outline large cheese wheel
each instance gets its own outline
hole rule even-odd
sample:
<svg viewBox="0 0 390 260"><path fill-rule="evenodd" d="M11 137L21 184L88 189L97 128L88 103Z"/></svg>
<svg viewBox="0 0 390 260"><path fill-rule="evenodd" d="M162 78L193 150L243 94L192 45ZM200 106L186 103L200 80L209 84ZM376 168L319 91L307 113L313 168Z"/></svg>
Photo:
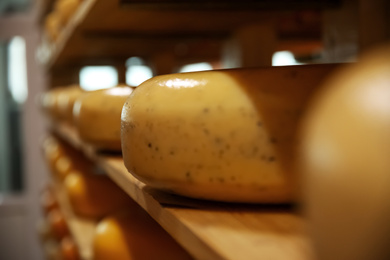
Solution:
<svg viewBox="0 0 390 260"><path fill-rule="evenodd" d="M135 202L120 188L109 178L105 175L95 174L88 172L73 171L65 178L65 183L66 191L73 209L77 214L86 217L97 218L101 218L122 208L135 206Z"/></svg>
<svg viewBox="0 0 390 260"><path fill-rule="evenodd" d="M319 65L313 66L279 67L259 69L244 69L164 75L153 78L140 85L129 98L124 107L122 114L122 150L125 164L130 173L152 186L179 194L198 198L238 202L290 202L295 194L295 176L293 169L296 128L308 100L316 88L333 69L335 65Z"/></svg>
<svg viewBox="0 0 390 260"><path fill-rule="evenodd" d="M130 211L121 212L104 219L97 225L93 242L93 258L96 260L105 260L109 259L124 260L148 260L152 259L169 260L181 260L192 259L151 217L140 208L135 208Z"/></svg>
<svg viewBox="0 0 390 260"><path fill-rule="evenodd" d="M390 47L376 50L362 57L358 62L341 71L328 80L323 91L315 100L305 122L302 133L302 170L305 174L304 183L304 197L313 243L320 259L366 260L373 259L385 259L389 257L388 243L390 236L389 230L390 208L390 65Z"/></svg>
<svg viewBox="0 0 390 260"><path fill-rule="evenodd" d="M119 86L113 88L89 92L78 99L74 106L74 118L77 130L81 139L84 141L93 145L99 149L110 150L121 150L120 135L121 119L121 114L122 108L126 100L133 90L134 89L126 86Z"/></svg>

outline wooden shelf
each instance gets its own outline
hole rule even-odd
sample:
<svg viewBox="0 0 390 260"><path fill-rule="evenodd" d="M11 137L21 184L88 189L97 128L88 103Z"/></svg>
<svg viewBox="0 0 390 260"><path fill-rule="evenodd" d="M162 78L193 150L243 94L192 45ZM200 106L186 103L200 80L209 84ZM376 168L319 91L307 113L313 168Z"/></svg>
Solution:
<svg viewBox="0 0 390 260"><path fill-rule="evenodd" d="M197 8L185 8L187 1L192 7L194 3L188 0L172 2L157 1L160 8L151 8L156 5L149 2L129 1L122 2L118 0L84 0L74 15L63 29L55 43L43 42L38 52L39 59L45 64L50 71L57 68L62 68L92 64L123 64L126 59L132 56L141 56L145 58L151 58L160 53L172 53L176 59L188 62L192 62L212 60L220 60L221 51L226 40L234 31L244 26L261 23L275 22L281 46L275 49L285 48L291 42L294 48L297 43L307 42L311 44L321 45L321 32L320 13L318 9L332 6L339 1L321 1L315 5L317 11L313 11L309 16L299 18L300 13L278 9L267 8L250 0L248 5L240 3L241 8L237 8L237 4L232 1L218 1L218 7L222 4L225 8L211 8L205 1ZM313 7L309 1L302 1L296 8Z"/></svg>
<svg viewBox="0 0 390 260"><path fill-rule="evenodd" d="M93 238L97 221L90 219L80 217L75 214L72 209L65 193L64 187L60 183L55 183L55 187L56 195L60 205L61 210L65 217L72 236L74 239L76 244L79 249L80 255L83 260L88 260L92 259L92 246Z"/></svg>
<svg viewBox="0 0 390 260"><path fill-rule="evenodd" d="M279 206L251 205L220 203L190 199L161 192L147 186L132 176L126 169L120 155L104 154L95 152L93 148L82 143L76 133L71 127L61 124L53 125L53 129L56 133L75 147L84 151L87 156L105 169L110 177L140 205L175 239L191 254L197 259L300 259L313 259L310 243L305 233L305 220L290 206Z"/></svg>

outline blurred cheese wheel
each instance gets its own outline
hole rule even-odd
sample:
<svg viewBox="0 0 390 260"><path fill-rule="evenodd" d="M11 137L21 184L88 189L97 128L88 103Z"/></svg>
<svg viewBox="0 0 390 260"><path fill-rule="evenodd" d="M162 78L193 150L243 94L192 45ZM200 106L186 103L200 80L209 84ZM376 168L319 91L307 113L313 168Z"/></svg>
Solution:
<svg viewBox="0 0 390 260"><path fill-rule="evenodd" d="M56 138L52 137L48 137L43 141L42 146L42 148L45 160L51 173L54 174L56 170L56 164L59 158L63 157L64 155L64 148L61 144Z"/></svg>
<svg viewBox="0 0 390 260"><path fill-rule="evenodd" d="M61 117L69 123L73 124L73 106L77 98L79 98L85 91L82 90L79 85L73 85L65 88L58 96L58 106L59 112L61 115Z"/></svg>
<svg viewBox="0 0 390 260"><path fill-rule="evenodd" d="M48 240L43 243L43 252L46 260L57 260L61 259L61 256L59 244L57 241L52 240Z"/></svg>
<svg viewBox="0 0 390 260"><path fill-rule="evenodd" d="M55 157L55 161L53 161L53 173L52 171L54 177L61 181L64 180L67 175L72 171L90 171L95 165L87 158L85 156L82 152L74 148L63 142L58 142L59 150L59 155Z"/></svg>
<svg viewBox="0 0 390 260"><path fill-rule="evenodd" d="M74 118L77 130L81 139L84 141L93 145L99 149L110 150L121 150L121 111L126 100L133 90L134 89L126 86L119 86L113 88L89 92L78 99L74 106Z"/></svg>
<svg viewBox="0 0 390 260"><path fill-rule="evenodd" d="M37 225L37 231L41 242L43 243L52 239L53 239L53 235L51 231L50 227L47 221L45 220L41 220Z"/></svg>
<svg viewBox="0 0 390 260"><path fill-rule="evenodd" d="M313 243L320 259L366 260L373 259L389 259L388 242L390 238L390 158L390 47L375 50L363 56L358 63L350 65L336 74L327 81L323 91L313 103L311 112L307 116L303 129L302 141L302 169L305 174L304 185L305 191L304 195L310 228L313 238Z"/></svg>
<svg viewBox="0 0 390 260"><path fill-rule="evenodd" d="M54 194L53 190L49 187L46 187L43 191L40 198L41 202L41 204L44 214L47 215L50 211L54 209L58 209L59 207L58 201Z"/></svg>
<svg viewBox="0 0 390 260"><path fill-rule="evenodd" d="M59 107L58 96L64 91L64 87L58 87L51 89L46 92L42 94L41 103L42 108L49 117L54 120L60 120L62 117Z"/></svg>
<svg viewBox="0 0 390 260"><path fill-rule="evenodd" d="M105 260L109 259L124 260L141 260L160 259L158 260L192 259L154 220L140 208L135 208L130 211L122 212L104 219L97 225L93 242L93 258L96 260Z"/></svg>
<svg viewBox="0 0 390 260"><path fill-rule="evenodd" d="M50 229L54 237L58 241L59 241L63 238L69 235L69 230L64 216L60 209L54 209L49 212L47 218L50 228Z"/></svg>
<svg viewBox="0 0 390 260"><path fill-rule="evenodd" d="M80 257L79 250L74 240L70 237L66 237L62 239L60 243L60 248L61 260L78 260L82 259Z"/></svg>
<svg viewBox="0 0 390 260"><path fill-rule="evenodd" d="M86 172L73 171L65 178L65 187L72 207L77 214L86 217L99 218L125 207L132 207L135 203L129 196L110 179L104 175L94 174Z"/></svg>
<svg viewBox="0 0 390 260"><path fill-rule="evenodd" d="M314 66L299 66L227 70L174 74L158 76L148 80L137 87L124 106L122 116L122 151L125 165L129 171L148 185L182 195L198 198L235 202L262 203L282 203L294 201L296 193L296 177L293 170L296 129L307 102L316 88L333 69L335 65L316 65Z"/></svg>
<svg viewBox="0 0 390 260"><path fill-rule="evenodd" d="M57 12L59 17L60 17L62 23L65 25L74 14L78 7L80 3L80 0L57 0L55 7L56 12Z"/></svg>

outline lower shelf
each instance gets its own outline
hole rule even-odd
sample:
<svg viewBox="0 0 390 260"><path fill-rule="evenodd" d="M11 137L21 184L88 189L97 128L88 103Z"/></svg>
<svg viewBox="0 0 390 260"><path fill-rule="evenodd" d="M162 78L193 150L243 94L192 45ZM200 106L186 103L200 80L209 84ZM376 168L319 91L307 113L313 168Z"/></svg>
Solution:
<svg viewBox="0 0 390 260"><path fill-rule="evenodd" d="M223 203L218 203L189 199L164 193L147 186L132 176L126 169L121 156L106 155L95 152L92 148L80 141L75 131L70 126L58 124L53 126L55 132L77 148L82 150L91 159L101 166L116 183L152 216L159 224L191 254L197 259L284 259L298 260L314 258L309 240L305 230L305 220L292 207L286 206L242 205ZM77 228L77 221L71 225L76 229L82 230L82 227ZM82 244L90 243L86 241L77 241ZM91 224L87 224L87 229L91 228ZM84 234L88 232L79 231Z"/></svg>

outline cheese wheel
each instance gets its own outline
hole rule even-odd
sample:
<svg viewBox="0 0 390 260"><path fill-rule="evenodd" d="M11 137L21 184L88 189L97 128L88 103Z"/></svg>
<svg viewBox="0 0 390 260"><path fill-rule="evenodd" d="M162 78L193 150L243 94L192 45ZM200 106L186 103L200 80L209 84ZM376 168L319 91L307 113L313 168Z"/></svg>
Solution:
<svg viewBox="0 0 390 260"><path fill-rule="evenodd" d="M94 164L90 160L85 157L83 153L67 145L63 144L62 148L63 152L55 162L54 167L54 177L61 181L63 181L70 172L75 171L89 172L94 168Z"/></svg>
<svg viewBox="0 0 390 260"><path fill-rule="evenodd" d="M305 121L302 133L302 170L305 174L304 183L304 191L305 210L311 232L313 243L320 259L366 260L373 259L388 259L388 253L390 206L390 92L390 47L384 47L362 56L358 62L340 71L329 79L324 87L324 91L320 93L313 103L312 108Z"/></svg>
<svg viewBox="0 0 390 260"><path fill-rule="evenodd" d="M50 228L49 223L46 221L48 220L42 219L44 220L40 220L37 225L37 230L39 237L41 243L44 243L48 241L53 239L53 235Z"/></svg>
<svg viewBox="0 0 390 260"><path fill-rule="evenodd" d="M179 260L192 259L152 218L140 208L135 208L130 211L122 212L108 217L104 219L97 225L93 242L93 259L98 260L114 259L119 260L148 260L152 259L169 260Z"/></svg>
<svg viewBox="0 0 390 260"><path fill-rule="evenodd" d="M131 207L135 205L135 202L120 188L109 178L105 175L95 174L88 172L72 171L66 178L64 183L69 200L75 213L81 216L93 218L101 218L118 210L125 207Z"/></svg>
<svg viewBox="0 0 390 260"><path fill-rule="evenodd" d="M121 150L120 134L121 120L120 118L123 105L133 89L126 86L119 86L113 88L94 91L85 94L77 100L74 106L74 117L76 128L81 139L99 149L108 150Z"/></svg>
<svg viewBox="0 0 390 260"><path fill-rule="evenodd" d="M50 211L47 217L47 221L48 221L51 232L53 236L57 241L61 241L61 239L69 235L70 234L69 229L64 216L60 209L58 208L57 208Z"/></svg>
<svg viewBox="0 0 390 260"><path fill-rule="evenodd" d="M54 193L51 187L50 186L46 186L41 195L40 200L41 206L44 214L47 215L50 211L54 209L58 209L59 207L58 201L54 194Z"/></svg>
<svg viewBox="0 0 390 260"><path fill-rule="evenodd" d="M60 243L60 248L61 260L80 260L81 258L79 252L79 250L75 242L70 236L63 238Z"/></svg>
<svg viewBox="0 0 390 260"><path fill-rule="evenodd" d="M52 89L42 94L41 101L41 105L45 114L49 116L51 120L60 120L64 117L60 111L58 99L59 95L63 92L65 88L63 87L58 87L53 89Z"/></svg>
<svg viewBox="0 0 390 260"><path fill-rule="evenodd" d="M237 202L273 202L278 203L290 202L294 199L296 177L293 170L296 128L310 96L327 75L334 69L335 65L318 65L312 66L278 67L258 69L241 69L164 75L153 78L140 85L131 95L123 108L122 117L122 151L126 168L134 175L151 186L179 194L197 198Z"/></svg>
<svg viewBox="0 0 390 260"><path fill-rule="evenodd" d="M58 95L58 107L59 113L61 118L68 122L68 123L73 124L73 107L75 102L81 95L85 93L86 92L82 90L79 85L72 85L67 87L61 91Z"/></svg>

